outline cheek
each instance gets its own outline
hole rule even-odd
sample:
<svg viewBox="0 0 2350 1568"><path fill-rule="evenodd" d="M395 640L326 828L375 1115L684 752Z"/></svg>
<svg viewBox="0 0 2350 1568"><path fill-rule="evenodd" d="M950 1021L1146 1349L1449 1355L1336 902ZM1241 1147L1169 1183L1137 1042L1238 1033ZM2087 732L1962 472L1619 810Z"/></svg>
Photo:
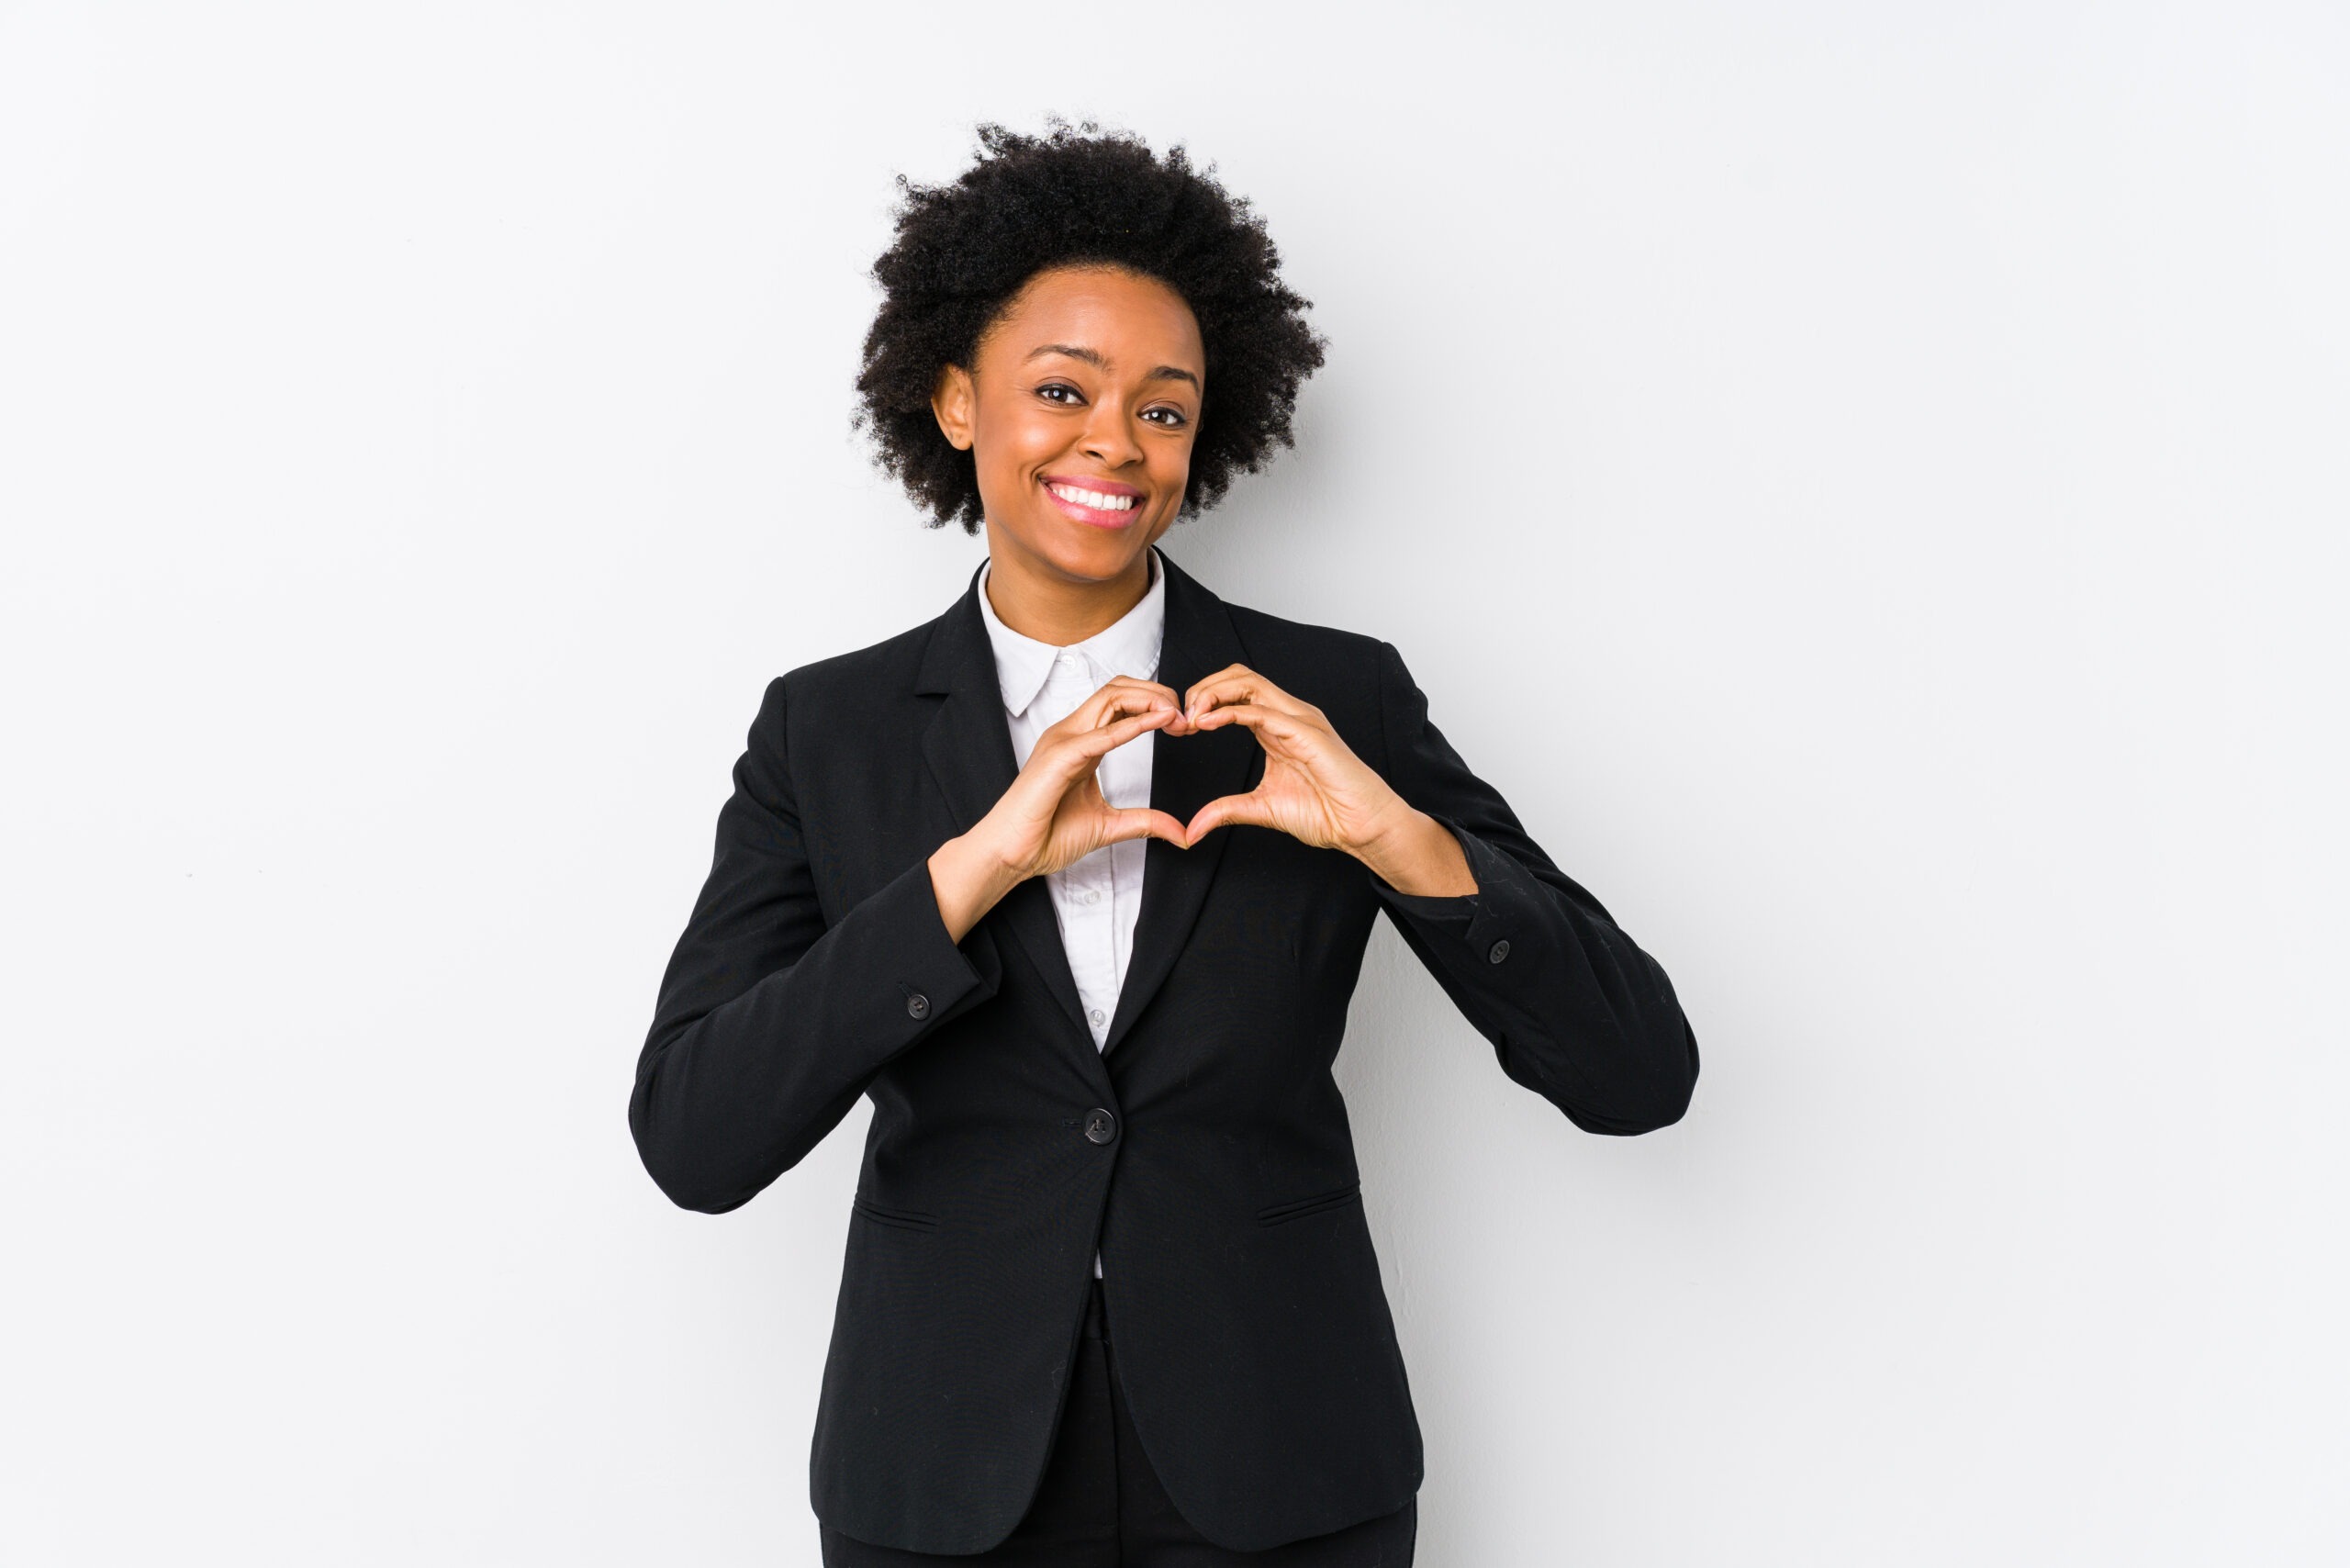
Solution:
<svg viewBox="0 0 2350 1568"><path fill-rule="evenodd" d="M1053 417L1050 410L1039 412L1017 403L1000 410L982 425L979 445L979 459L981 468L1001 477L1016 480L1021 469L1044 464L1059 453L1069 442L1063 421Z"/></svg>
<svg viewBox="0 0 2350 1568"><path fill-rule="evenodd" d="M1160 487L1171 490L1181 487L1187 480L1193 446L1192 441L1166 442L1152 453L1149 465L1154 481Z"/></svg>

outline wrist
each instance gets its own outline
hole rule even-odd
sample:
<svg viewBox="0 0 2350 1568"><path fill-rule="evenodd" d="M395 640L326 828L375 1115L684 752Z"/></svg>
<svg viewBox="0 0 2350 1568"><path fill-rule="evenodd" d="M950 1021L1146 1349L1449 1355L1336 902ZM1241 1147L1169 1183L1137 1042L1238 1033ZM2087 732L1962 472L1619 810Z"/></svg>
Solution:
<svg viewBox="0 0 2350 1568"><path fill-rule="evenodd" d="M1427 813L1399 801L1397 810L1350 852L1396 891L1417 896L1444 897L1468 896L1480 890L1459 839L1445 824Z"/></svg>
<svg viewBox="0 0 2350 1568"><path fill-rule="evenodd" d="M1013 862L996 848L986 832L988 824L984 818L975 828L947 842L941 849L952 851L967 866L969 875L986 890L991 902L1002 897L1032 874L1025 866Z"/></svg>
<svg viewBox="0 0 2350 1568"><path fill-rule="evenodd" d="M1025 878L968 834L945 841L927 859L940 913L952 939L958 943L989 910Z"/></svg>
<svg viewBox="0 0 2350 1568"><path fill-rule="evenodd" d="M1407 846L1435 820L1410 805L1402 796L1391 793L1388 801L1374 813L1363 832L1352 842L1341 846L1347 852L1376 869L1378 863L1395 859L1399 846Z"/></svg>

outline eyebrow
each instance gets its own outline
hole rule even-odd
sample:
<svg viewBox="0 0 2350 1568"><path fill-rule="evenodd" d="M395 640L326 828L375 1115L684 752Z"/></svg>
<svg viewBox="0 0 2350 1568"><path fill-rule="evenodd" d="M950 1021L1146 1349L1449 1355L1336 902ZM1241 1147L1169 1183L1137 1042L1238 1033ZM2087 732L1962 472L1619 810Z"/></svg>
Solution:
<svg viewBox="0 0 2350 1568"><path fill-rule="evenodd" d="M1044 355L1056 353L1077 359L1105 371L1109 368L1105 358L1097 351L1082 345L1046 344L1033 350L1025 358L1031 360ZM1194 374L1183 368L1163 364L1153 368L1145 380L1175 379L1191 383L1196 391L1199 387L1199 379Z"/></svg>

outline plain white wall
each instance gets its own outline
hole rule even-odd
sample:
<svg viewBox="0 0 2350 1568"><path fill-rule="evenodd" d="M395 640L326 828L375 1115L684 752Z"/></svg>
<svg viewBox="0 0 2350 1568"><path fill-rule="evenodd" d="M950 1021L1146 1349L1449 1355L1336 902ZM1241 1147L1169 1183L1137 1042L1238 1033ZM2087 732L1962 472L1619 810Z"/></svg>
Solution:
<svg viewBox="0 0 2350 1568"><path fill-rule="evenodd" d="M1228 599L1397 642L1452 740L1673 976L1705 1053L1689 1118L1639 1140L1589 1137L1514 1084L1382 923L1341 1068L1427 1441L1423 1564L2322 1563L2347 1552L2344 1409L2342 633L2350 353L2350 25L2329 5L1640 6L793 8L398 6L0 6L0 658L5 658L6 1378L0 1395L0 1554L22 1563L815 1563L805 1462L864 1112L747 1209L717 1220L670 1208L636 1164L623 1106L660 971L705 870L728 772L769 676L929 619L961 591L979 543L923 528L850 433L850 386L897 174L950 178L979 119L1091 114L1191 150L1263 210L1332 353L1303 398L1298 447L1167 546Z"/></svg>

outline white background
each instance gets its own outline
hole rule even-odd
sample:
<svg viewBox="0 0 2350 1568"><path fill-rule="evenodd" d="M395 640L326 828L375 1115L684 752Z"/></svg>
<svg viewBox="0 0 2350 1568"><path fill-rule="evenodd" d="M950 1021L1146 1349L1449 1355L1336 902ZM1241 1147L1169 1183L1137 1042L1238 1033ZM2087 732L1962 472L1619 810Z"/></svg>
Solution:
<svg viewBox="0 0 2350 1568"><path fill-rule="evenodd" d="M1166 546L1229 599L1395 641L1452 741L1673 977L1705 1053L1693 1114L1638 1140L1590 1137L1513 1083L1382 922L1340 1066L1427 1444L1422 1565L2327 1563L2346 1552L2342 612L2350 386L2350 22L2326 5L1605 6L1423 12L1336 6L713 7L397 6L0 6L0 658L5 658L5 1380L0 1380L0 1554L23 1564L813 1564L804 1465L865 1113L749 1207L717 1220L669 1207L637 1164L623 1110L660 971L706 869L716 811L767 678L930 619L963 588L980 545L923 526L847 426L896 174L951 178L979 119L1089 114L1190 149L1264 213L1332 351L1302 400L1299 446Z"/></svg>

